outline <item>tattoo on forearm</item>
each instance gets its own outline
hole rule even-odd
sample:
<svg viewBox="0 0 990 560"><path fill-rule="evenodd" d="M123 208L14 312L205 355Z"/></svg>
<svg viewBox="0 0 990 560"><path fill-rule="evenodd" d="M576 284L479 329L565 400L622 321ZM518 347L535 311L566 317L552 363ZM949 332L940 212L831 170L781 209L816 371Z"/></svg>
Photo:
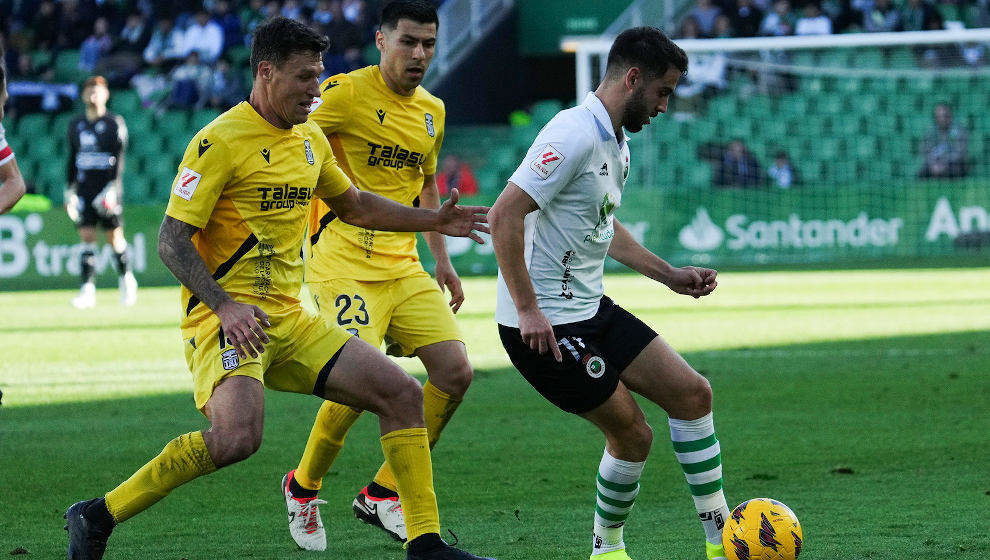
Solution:
<svg viewBox="0 0 990 560"><path fill-rule="evenodd" d="M196 250L191 240L192 235L199 229L196 227L166 215L160 230L158 248L161 260L177 279L205 304L215 311L229 296L213 278L206 265Z"/></svg>

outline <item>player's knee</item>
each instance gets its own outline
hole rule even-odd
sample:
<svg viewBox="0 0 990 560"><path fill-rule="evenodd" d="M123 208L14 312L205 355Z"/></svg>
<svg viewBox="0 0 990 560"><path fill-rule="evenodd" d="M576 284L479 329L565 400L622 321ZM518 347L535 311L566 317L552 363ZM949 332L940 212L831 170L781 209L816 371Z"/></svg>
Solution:
<svg viewBox="0 0 990 560"><path fill-rule="evenodd" d="M648 453L652 445L653 439L653 428L644 420L632 426L628 436L631 444L637 449L643 452Z"/></svg>
<svg viewBox="0 0 990 560"><path fill-rule="evenodd" d="M691 412L697 419L707 414L712 411L712 401L713 397L712 390L710 383L707 379L698 374L698 381L692 391L688 399L691 406Z"/></svg>
<svg viewBox="0 0 990 560"><path fill-rule="evenodd" d="M454 397L463 397L472 383L474 371L470 363L466 360L454 363L431 376L431 383L448 394Z"/></svg>
<svg viewBox="0 0 990 560"><path fill-rule="evenodd" d="M210 447L211 454L217 467L222 467L245 460L256 452L261 447L262 435L260 431L245 429L228 429L215 432L217 445Z"/></svg>
<svg viewBox="0 0 990 560"><path fill-rule="evenodd" d="M423 388L416 379L395 367L398 371L381 390L378 396L380 410L381 414L390 417L410 420L422 417L423 405Z"/></svg>

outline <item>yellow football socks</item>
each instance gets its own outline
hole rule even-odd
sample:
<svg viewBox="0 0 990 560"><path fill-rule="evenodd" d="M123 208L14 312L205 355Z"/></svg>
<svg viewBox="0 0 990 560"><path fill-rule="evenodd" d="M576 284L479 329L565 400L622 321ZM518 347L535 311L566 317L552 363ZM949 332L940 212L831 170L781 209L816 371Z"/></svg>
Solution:
<svg viewBox="0 0 990 560"><path fill-rule="evenodd" d="M381 437L381 444L386 460L397 482L397 491L402 504L407 534L407 542L411 542L421 535L440 532L438 509L433 485L432 468L427 430L425 427L396 430Z"/></svg>
<svg viewBox="0 0 990 560"><path fill-rule="evenodd" d="M116 522L120 523L147 509L169 494L174 489L196 478L214 472L216 468L209 454L201 432L192 432L178 437L168 443L159 455L142 467L127 480L105 495L106 505Z"/></svg>
<svg viewBox="0 0 990 560"><path fill-rule="evenodd" d="M331 401L324 401L319 411L302 457L294 475L296 482L304 488L311 490L321 490L323 476L327 474L343 445L348 432L360 415L362 411Z"/></svg>
<svg viewBox="0 0 990 560"><path fill-rule="evenodd" d="M442 431L463 399L453 397L434 386L431 382L427 381L423 388L424 396L424 415L431 451L435 446ZM393 491L396 491L396 482L386 462L382 464L374 478L374 482Z"/></svg>

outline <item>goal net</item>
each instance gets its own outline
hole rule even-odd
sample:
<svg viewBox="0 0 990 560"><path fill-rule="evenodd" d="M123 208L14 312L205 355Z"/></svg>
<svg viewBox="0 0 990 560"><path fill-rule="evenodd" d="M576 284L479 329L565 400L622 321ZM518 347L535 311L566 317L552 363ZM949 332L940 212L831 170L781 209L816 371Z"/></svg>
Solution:
<svg viewBox="0 0 990 560"><path fill-rule="evenodd" d="M689 54L690 66L664 116L629 139L633 162L619 216L651 249L674 262L736 266L771 264L828 266L845 263L926 265L986 260L990 246L990 30L949 31L677 41ZM577 56L578 99L598 86L611 40L568 41Z"/></svg>

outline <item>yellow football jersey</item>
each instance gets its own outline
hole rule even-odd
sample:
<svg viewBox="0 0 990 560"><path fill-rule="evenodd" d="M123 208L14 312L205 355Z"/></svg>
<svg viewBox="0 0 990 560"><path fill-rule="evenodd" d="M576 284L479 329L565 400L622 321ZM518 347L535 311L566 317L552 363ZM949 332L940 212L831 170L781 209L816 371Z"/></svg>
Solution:
<svg viewBox="0 0 990 560"><path fill-rule="evenodd" d="M195 247L220 286L239 302L257 305L266 311L297 303L303 279L302 250L310 202L315 197L334 197L346 191L351 183L339 168L326 137L312 121L284 130L271 125L247 102L241 102L198 132L187 147L172 189L166 215L201 228L192 238ZM182 292L182 329L184 334L211 312L183 285Z"/></svg>
<svg viewBox="0 0 990 560"><path fill-rule="evenodd" d="M321 85L322 93L310 118L327 136L341 168L359 189L375 193L411 207L422 191L424 174L436 173L438 154L443 140L445 111L443 102L420 86L411 97L398 95L385 84L378 66L371 66L329 78ZM416 249L416 234L411 232L385 232L361 228L342 223L322 201L314 201L310 213L310 252L306 271L307 281L314 282L344 278L374 281L403 277L423 270Z"/></svg>

